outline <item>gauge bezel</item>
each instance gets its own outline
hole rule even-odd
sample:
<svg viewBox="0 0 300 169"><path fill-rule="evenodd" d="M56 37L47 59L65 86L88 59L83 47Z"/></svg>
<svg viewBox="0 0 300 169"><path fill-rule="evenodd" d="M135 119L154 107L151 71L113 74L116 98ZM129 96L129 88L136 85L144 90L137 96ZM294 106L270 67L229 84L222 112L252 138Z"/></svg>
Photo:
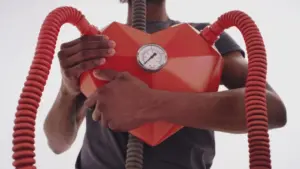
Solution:
<svg viewBox="0 0 300 169"><path fill-rule="evenodd" d="M168 60L168 55L165 49L159 45L154 43L149 43L151 44L146 44L140 47L137 52L137 56L136 54L137 61L140 67L144 69L145 71L152 72L156 72L162 69L166 64ZM142 54L141 52L146 48L148 47L153 47L158 48L162 51L164 52L164 56L160 56L163 57L159 67L154 68L156 69L146 68L148 67L144 65L141 61L143 56L141 56Z"/></svg>

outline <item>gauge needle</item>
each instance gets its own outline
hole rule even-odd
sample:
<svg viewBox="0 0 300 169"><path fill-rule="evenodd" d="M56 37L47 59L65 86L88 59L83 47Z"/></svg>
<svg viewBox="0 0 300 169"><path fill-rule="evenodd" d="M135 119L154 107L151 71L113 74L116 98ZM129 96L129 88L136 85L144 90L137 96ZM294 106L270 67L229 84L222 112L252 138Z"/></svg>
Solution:
<svg viewBox="0 0 300 169"><path fill-rule="evenodd" d="M157 55L158 54L154 53L143 63L145 65L147 63Z"/></svg>

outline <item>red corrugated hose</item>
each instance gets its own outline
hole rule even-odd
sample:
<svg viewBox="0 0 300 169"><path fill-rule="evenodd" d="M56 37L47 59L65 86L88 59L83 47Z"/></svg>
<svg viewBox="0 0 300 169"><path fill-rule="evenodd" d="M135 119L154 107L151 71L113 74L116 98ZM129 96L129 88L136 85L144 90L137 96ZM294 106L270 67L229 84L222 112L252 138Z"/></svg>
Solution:
<svg viewBox="0 0 300 169"><path fill-rule="evenodd" d="M268 129L268 121L266 97L266 83L267 63L266 52L263 39L257 26L253 20L246 14L240 11L231 11L220 16L218 20L210 26L205 28L202 33L202 36L211 44L213 44L224 30L234 26L240 31L246 44L248 59L248 74L246 82L245 99L246 120L248 131L248 138L250 158L250 169L271 169L271 162Z"/></svg>

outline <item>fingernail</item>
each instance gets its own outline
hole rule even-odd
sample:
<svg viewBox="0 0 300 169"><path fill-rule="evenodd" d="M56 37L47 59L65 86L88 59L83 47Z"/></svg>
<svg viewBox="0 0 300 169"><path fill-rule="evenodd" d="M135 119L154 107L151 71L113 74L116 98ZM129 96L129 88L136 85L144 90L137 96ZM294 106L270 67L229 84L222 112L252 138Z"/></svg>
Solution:
<svg viewBox="0 0 300 169"><path fill-rule="evenodd" d="M109 42L108 40L108 46L112 48L113 48L117 45L116 44L114 41L110 40Z"/></svg>
<svg viewBox="0 0 300 169"><path fill-rule="evenodd" d="M102 35L104 39L104 40L108 40L110 38L108 36L104 35Z"/></svg>
<svg viewBox="0 0 300 169"><path fill-rule="evenodd" d="M106 59L105 58L101 58L99 62L100 65L103 65L106 61Z"/></svg>
<svg viewBox="0 0 300 169"><path fill-rule="evenodd" d="M115 50L113 49L109 49L108 52L109 55L114 55L115 54Z"/></svg>
<svg viewBox="0 0 300 169"><path fill-rule="evenodd" d="M93 71L94 78L95 77L100 80L105 81L109 81L109 80L106 76L105 78L105 74L104 76L102 72L101 74L101 70L97 70Z"/></svg>

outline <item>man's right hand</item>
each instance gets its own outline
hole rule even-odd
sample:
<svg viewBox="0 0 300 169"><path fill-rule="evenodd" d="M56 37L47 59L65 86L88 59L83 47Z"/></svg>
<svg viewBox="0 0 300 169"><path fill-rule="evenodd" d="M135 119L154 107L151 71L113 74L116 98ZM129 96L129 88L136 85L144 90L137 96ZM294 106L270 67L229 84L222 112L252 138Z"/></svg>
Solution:
<svg viewBox="0 0 300 169"><path fill-rule="evenodd" d="M84 72L104 64L106 60L105 57L111 56L115 54L114 48L116 44L106 36L102 35L98 35L96 36L83 36L70 42L65 43L61 45L61 49L58 55L60 63L62 74L62 79L63 77L62 83L63 87L70 93L68 94L76 95L80 94L79 79L80 75Z"/></svg>

